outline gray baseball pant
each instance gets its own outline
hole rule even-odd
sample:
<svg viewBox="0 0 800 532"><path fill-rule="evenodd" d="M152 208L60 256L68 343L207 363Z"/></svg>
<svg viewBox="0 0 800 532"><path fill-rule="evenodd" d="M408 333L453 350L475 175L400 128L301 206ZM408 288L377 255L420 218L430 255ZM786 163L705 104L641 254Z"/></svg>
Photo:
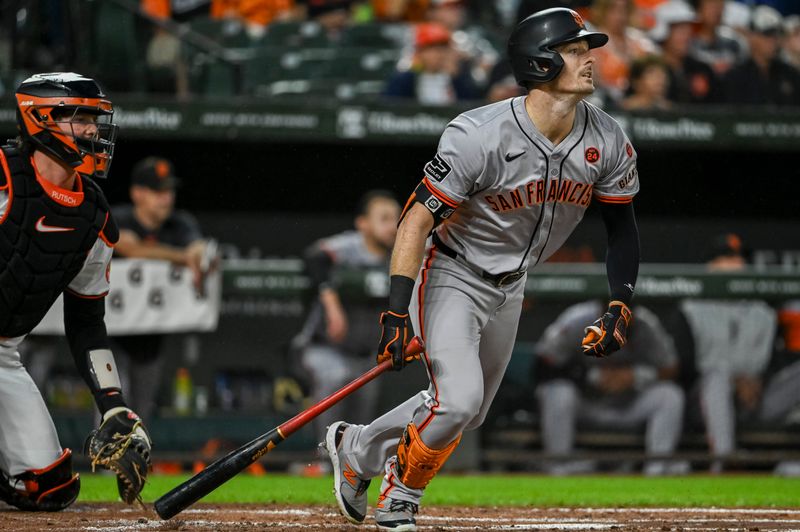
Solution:
<svg viewBox="0 0 800 532"><path fill-rule="evenodd" d="M707 434L712 453L717 456L724 456L733 452L736 447L735 439L736 409L734 394L734 377L727 369L715 369L702 374L700 393ZM777 421L788 414L791 409L800 403L800 361L781 369L765 383L758 414L759 419L766 421Z"/></svg>
<svg viewBox="0 0 800 532"><path fill-rule="evenodd" d="M543 447L548 454L555 456L565 456L572 452L575 438L575 423L580 419L589 420L602 425L622 427L631 427L646 423L646 453L656 455L665 455L673 452L681 435L685 399L683 391L674 382L655 382L636 394L627 405L619 406L606 403L602 400L592 401L582 398L576 384L566 380L555 380L540 385L536 391L540 404Z"/></svg>
<svg viewBox="0 0 800 532"><path fill-rule="evenodd" d="M430 386L366 426L356 426L345 432L343 444L352 452L352 466L361 478L370 478L384 474L384 463L395 454L399 439L408 423L414 422L425 445L433 449L443 449L464 431L476 428L482 424L499 386L512 353L524 294L525 277L509 285L496 287L458 260L445 256L433 248L429 251L417 281L409 311L414 329L426 342L426 351L423 356L430 380Z"/></svg>
<svg viewBox="0 0 800 532"><path fill-rule="evenodd" d="M311 398L316 403L345 385L368 370L375 365L374 359L353 357L343 353L341 349L332 346L312 344L305 349L302 355L302 365L311 378ZM356 423L367 423L376 413L379 388L378 383L368 383L352 396L345 399L319 415L314 421L315 432L319 441L325 441L326 427L345 416Z"/></svg>
<svg viewBox="0 0 800 532"><path fill-rule="evenodd" d="M21 362L17 347L25 337L0 338L0 468L10 476L19 475L27 470L44 468L58 459L62 452L54 424L39 390Z"/></svg>

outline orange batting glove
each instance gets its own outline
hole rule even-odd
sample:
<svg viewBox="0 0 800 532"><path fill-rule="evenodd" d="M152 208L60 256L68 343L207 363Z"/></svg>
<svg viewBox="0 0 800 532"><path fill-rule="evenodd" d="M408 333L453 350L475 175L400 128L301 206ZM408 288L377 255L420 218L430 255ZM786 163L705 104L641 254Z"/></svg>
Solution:
<svg viewBox="0 0 800 532"><path fill-rule="evenodd" d="M591 325L585 329L585 335L582 342L584 355L602 358L610 355L624 346L627 341L627 330L632 319L632 314L628 306L620 301L611 301L607 311Z"/></svg>
<svg viewBox="0 0 800 532"><path fill-rule="evenodd" d="M406 348L409 341L408 328L407 324L408 314L399 314L389 311L381 313L380 320L382 327L382 335L379 344L377 358L378 365L386 360L392 360L392 369L396 371L400 370L407 364L420 357L419 353L410 355L406 354Z"/></svg>

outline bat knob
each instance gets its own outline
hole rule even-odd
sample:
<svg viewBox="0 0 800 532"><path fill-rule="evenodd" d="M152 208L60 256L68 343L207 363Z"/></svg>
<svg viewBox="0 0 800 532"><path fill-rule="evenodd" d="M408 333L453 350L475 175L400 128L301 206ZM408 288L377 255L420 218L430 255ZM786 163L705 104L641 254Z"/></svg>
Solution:
<svg viewBox="0 0 800 532"><path fill-rule="evenodd" d="M414 355L419 354L423 352L425 348L425 343L420 337L416 336L410 340L405 349L406 355Z"/></svg>

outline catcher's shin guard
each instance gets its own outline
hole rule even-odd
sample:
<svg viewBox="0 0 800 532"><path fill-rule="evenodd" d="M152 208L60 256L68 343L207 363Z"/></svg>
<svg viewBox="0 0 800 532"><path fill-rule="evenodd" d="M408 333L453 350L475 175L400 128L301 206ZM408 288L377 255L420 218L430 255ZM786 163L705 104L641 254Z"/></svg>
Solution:
<svg viewBox="0 0 800 532"><path fill-rule="evenodd" d="M398 477L404 485L414 489L424 489L430 481L441 468L460 442L461 434L445 448L438 450L428 448L422 441L416 427L413 423L409 423L402 436L397 451L397 465Z"/></svg>
<svg viewBox="0 0 800 532"><path fill-rule="evenodd" d="M72 452L65 448L60 457L52 464L44 468L26 471L21 474L11 477L0 471L0 499L22 510L29 511L58 511L68 507L77 499L80 489L79 475L72 472Z"/></svg>

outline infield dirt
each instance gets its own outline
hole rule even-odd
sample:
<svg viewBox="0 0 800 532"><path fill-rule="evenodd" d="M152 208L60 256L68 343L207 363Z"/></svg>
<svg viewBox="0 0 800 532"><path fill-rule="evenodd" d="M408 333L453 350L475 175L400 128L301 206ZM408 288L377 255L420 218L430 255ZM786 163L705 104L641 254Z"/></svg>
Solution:
<svg viewBox="0 0 800 532"><path fill-rule="evenodd" d="M419 530L438 531L466 530L588 530L673 531L745 531L800 530L800 509L743 509L657 508L480 508L426 507L418 517ZM255 530L375 530L370 518L361 526L349 525L331 506L297 507L270 505L197 505L169 521L161 521L151 509L132 508L121 504L98 504L80 503L61 513L27 513L0 506L0 530L21 532L101 531L210 531L219 532Z"/></svg>

